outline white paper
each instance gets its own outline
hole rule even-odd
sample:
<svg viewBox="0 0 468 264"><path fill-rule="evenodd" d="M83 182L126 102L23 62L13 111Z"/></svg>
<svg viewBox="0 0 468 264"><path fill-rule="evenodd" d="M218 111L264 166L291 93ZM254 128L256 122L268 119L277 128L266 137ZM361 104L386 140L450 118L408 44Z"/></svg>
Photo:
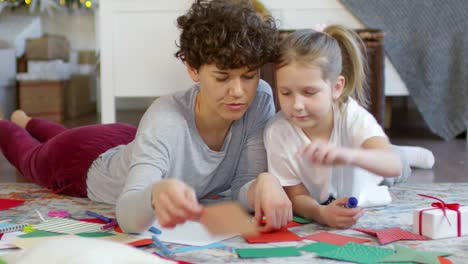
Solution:
<svg viewBox="0 0 468 264"><path fill-rule="evenodd" d="M193 221L189 221L183 224L179 225L172 229L160 227L159 223L156 220L155 223L152 225L163 232L156 237L163 242L166 242L179 244L195 246L204 246L212 243L217 242L236 236L236 234L230 235L214 236L209 233L202 224ZM152 234L150 236L154 234L147 232L146 231L144 235Z"/></svg>

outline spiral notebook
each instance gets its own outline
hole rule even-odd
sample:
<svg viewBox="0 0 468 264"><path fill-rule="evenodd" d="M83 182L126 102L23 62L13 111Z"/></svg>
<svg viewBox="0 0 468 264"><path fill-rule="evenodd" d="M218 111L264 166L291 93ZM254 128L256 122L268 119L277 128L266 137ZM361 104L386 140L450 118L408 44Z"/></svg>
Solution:
<svg viewBox="0 0 468 264"><path fill-rule="evenodd" d="M25 223L21 224L14 224L10 223L6 222L8 223L0 223L0 233L7 233L11 232L22 231L24 227L28 225L28 224Z"/></svg>

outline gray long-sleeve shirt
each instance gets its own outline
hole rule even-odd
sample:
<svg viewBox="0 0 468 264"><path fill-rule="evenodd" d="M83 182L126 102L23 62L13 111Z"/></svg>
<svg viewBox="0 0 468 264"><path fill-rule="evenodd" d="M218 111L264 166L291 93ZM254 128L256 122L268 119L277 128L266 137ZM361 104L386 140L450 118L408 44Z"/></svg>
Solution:
<svg viewBox="0 0 468 264"><path fill-rule="evenodd" d="M125 232L142 232L154 222L154 214L151 204L151 193L153 184L163 179L173 178L185 182L195 190L198 199L202 199L210 195L231 189L232 198L240 201L247 209L247 189L259 173L266 171L267 167L266 155L263 140L263 132L266 122L275 114L271 89L266 82L260 81L255 98L243 117L232 124L220 151L212 151L202 139L195 126L194 111L195 98L199 90L198 85L186 91L157 99L146 112L141 121L134 141L125 146L119 146L109 150L96 159L89 171L87 180L88 197L97 202L116 203L116 213L119 224Z"/></svg>

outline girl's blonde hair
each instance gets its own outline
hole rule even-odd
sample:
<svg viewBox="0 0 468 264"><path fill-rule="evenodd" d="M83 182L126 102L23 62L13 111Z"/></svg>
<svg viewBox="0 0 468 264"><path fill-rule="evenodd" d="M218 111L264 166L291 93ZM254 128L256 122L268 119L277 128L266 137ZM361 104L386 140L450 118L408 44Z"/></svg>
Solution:
<svg viewBox="0 0 468 264"><path fill-rule="evenodd" d="M314 30L299 30L290 33L281 41L276 66L278 69L294 62L309 66L318 66L322 71L323 79L327 81L335 81L341 74L345 79L345 86L343 92L337 101L340 104L347 101L349 96L353 97L360 104L365 107L368 105L367 88L365 81L365 59L361 50L365 47L362 41L355 32L338 25L333 25L325 28L323 32L318 32Z"/></svg>

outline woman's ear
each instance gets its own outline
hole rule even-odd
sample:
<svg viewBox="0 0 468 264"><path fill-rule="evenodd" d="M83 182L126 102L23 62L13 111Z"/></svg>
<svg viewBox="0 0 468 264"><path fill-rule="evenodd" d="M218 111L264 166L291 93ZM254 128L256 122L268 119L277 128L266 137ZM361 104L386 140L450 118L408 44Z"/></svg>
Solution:
<svg viewBox="0 0 468 264"><path fill-rule="evenodd" d="M188 73L191 78L195 83L199 83L200 82L200 78L198 72L198 70L186 63L185 64L186 68Z"/></svg>
<svg viewBox="0 0 468 264"><path fill-rule="evenodd" d="M341 75L340 75L335 82L332 87L332 96L334 100L336 100L340 97L343 92L345 85L345 78Z"/></svg>

